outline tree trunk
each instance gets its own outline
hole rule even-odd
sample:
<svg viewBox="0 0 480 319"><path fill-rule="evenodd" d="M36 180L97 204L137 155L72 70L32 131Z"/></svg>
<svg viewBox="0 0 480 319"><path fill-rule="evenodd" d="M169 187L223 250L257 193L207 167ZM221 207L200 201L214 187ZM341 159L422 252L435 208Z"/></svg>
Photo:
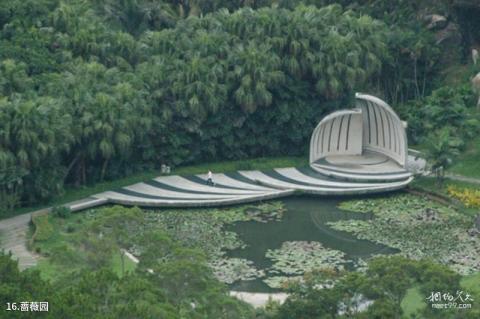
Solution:
<svg viewBox="0 0 480 319"><path fill-rule="evenodd" d="M86 183L86 163L85 158L86 157L82 156L81 168L82 180L82 184L85 185Z"/></svg>
<svg viewBox="0 0 480 319"><path fill-rule="evenodd" d="M420 96L424 97L425 96L426 84L427 72L427 68L425 68L423 77L422 90L422 95Z"/></svg>
<svg viewBox="0 0 480 319"><path fill-rule="evenodd" d="M65 179L69 176L71 171L74 167L80 158L80 155L76 155L72 161L70 163L67 168L67 170L64 177L64 181L65 183Z"/></svg>
<svg viewBox="0 0 480 319"><path fill-rule="evenodd" d="M415 92L415 97L418 98L420 97L420 91L418 82L417 59L415 56L414 61L414 74Z"/></svg>
<svg viewBox="0 0 480 319"><path fill-rule="evenodd" d="M108 165L109 159L106 159L103 164L102 167L100 181L103 181L105 176L107 167Z"/></svg>

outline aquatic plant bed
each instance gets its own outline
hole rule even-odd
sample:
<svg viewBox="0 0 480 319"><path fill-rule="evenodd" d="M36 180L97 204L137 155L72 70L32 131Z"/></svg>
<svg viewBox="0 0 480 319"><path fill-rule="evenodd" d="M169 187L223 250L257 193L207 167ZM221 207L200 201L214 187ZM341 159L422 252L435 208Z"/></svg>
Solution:
<svg viewBox="0 0 480 319"><path fill-rule="evenodd" d="M206 254L214 274L221 281L230 285L232 289L261 292L266 292L285 287L288 282L300 280L304 274L317 269L354 269L362 266L365 260L376 254L389 254L395 251L384 246L358 239L354 236L343 232L330 229L324 222L354 217L365 219L371 218L371 214L359 214L342 211L337 207L338 199L322 199L310 197L296 197L279 201L275 201L258 204L215 209L166 209L145 211L149 227L153 229L157 227L185 246L201 248Z"/></svg>
<svg viewBox="0 0 480 319"><path fill-rule="evenodd" d="M158 227L170 235L175 240L179 240L184 246L201 248L206 254L214 274L222 282L229 284L239 281L247 281L265 277L264 270L256 268L253 261L242 258L226 257L227 251L242 248L246 246L235 232L226 230L224 226L239 222L251 221L261 223L280 221L285 211L283 202L276 201L253 205L244 205L230 208L212 209L164 210L146 211L146 217L148 228Z"/></svg>
<svg viewBox="0 0 480 319"><path fill-rule="evenodd" d="M224 226L240 222L250 222L263 223L280 221L285 211L284 203L278 201L255 205L245 205L231 208L215 209L170 210L152 211L146 211L147 224L149 228L159 227L170 235L173 239L178 240L186 246L199 247L206 253L215 277L228 285L238 281L248 281L262 279L270 288L281 288L287 281L300 278L304 273L321 268L334 268L342 269L347 262L344 258L345 254L340 251L324 247L320 242L294 241L285 241L279 249L271 249L266 252L266 257L272 261L272 267L258 268L253 261L248 259L228 256L228 251L246 248L246 245L235 232L226 230Z"/></svg>
<svg viewBox="0 0 480 319"><path fill-rule="evenodd" d="M352 233L360 239L364 239L389 246L400 250L400 254L413 259L430 258L440 263L448 265L454 270L463 275L471 274L480 271L480 235L474 231L474 218L460 213L453 208L441 205L421 197L408 194L399 194L383 198L346 201L339 205L340 209L363 213L372 212L375 218L368 220L343 220L326 223L334 229Z"/></svg>
<svg viewBox="0 0 480 319"><path fill-rule="evenodd" d="M243 250L248 246L237 233L231 230L238 223L248 222L259 225L268 223L269 227L274 227L276 222L281 221L286 210L284 202L276 201L257 205L245 205L231 208L215 209L168 210L146 211L146 218L150 227L158 227L169 234L172 238L179 241L188 246L201 248L206 254L214 274L219 280L227 284L250 281L261 280L271 288L283 288L290 280L301 280L303 274L318 269L332 268L344 269L344 265L354 263L350 260L346 260L344 252L323 246L319 241L284 241L279 248L267 249L263 257L270 261L269 265L257 265L256 261L230 255L229 252Z"/></svg>
<svg viewBox="0 0 480 319"><path fill-rule="evenodd" d="M347 260L345 260L345 253L337 250L325 248L320 242L294 241L288 241L283 243L279 249L268 250L266 256L274 262L272 266L267 270L269 275L264 281L269 286L273 288L280 288L292 280L299 280L303 274L320 269L330 269L343 270Z"/></svg>

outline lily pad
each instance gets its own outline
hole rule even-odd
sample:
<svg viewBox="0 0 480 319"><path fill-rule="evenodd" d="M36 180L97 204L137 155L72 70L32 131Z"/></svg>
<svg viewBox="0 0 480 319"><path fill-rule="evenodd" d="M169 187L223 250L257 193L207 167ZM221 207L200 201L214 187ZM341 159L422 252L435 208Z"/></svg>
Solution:
<svg viewBox="0 0 480 319"><path fill-rule="evenodd" d="M318 242L308 241L289 241L282 244L281 248L267 251L266 256L274 262L272 266L268 271L271 274L302 275L306 272L312 271L316 269L329 268L343 269L344 265L347 261L344 259L345 255L343 252L327 248Z"/></svg>
<svg viewBox="0 0 480 319"><path fill-rule="evenodd" d="M231 284L237 281L245 281L254 280L265 276L264 271L256 269L252 261L244 259L236 258L219 258L209 262L210 266L213 270L214 274L219 281L229 284Z"/></svg>
<svg viewBox="0 0 480 319"><path fill-rule="evenodd" d="M285 276L273 276L267 278L263 280L268 286L275 289L279 289L288 287L288 285L294 282L302 282L304 277L300 276L287 277Z"/></svg>
<svg viewBox="0 0 480 319"><path fill-rule="evenodd" d="M382 198L348 201L340 204L339 208L361 212L372 212L376 218L369 220L344 220L326 223L331 227L337 230L353 233L359 238L368 240L399 249L401 255L414 259L429 258L441 263L448 265L454 270L463 275L471 274L480 270L480 237L468 235L468 230L473 226L473 218L458 212L451 208L421 197L408 194L404 194Z"/></svg>

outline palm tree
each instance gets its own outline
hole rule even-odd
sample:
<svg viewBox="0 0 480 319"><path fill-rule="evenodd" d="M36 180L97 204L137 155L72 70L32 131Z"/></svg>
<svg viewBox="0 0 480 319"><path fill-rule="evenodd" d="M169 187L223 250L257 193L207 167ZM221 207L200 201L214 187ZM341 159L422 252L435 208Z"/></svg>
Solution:
<svg viewBox="0 0 480 319"><path fill-rule="evenodd" d="M87 133L85 137L88 141L86 147L91 158L94 159L99 155L103 160L100 178L101 182L104 179L108 163L113 156L125 157L129 152L129 148L133 139L133 129L130 124L132 119L131 116L132 110L128 108L128 105L116 103L121 102L104 93L97 93L90 110L93 114L91 120L87 114L90 121L91 127L86 127L85 133ZM132 90L128 84L118 84L115 91L128 90Z"/></svg>
<svg viewBox="0 0 480 319"><path fill-rule="evenodd" d="M224 71L223 65L216 62L214 58L202 58L197 55L186 61L177 60L172 71L169 81L171 84L171 91L173 98L176 111L183 113L188 110L189 115L200 120L204 119L209 113L215 113L226 98L226 88L223 83Z"/></svg>
<svg viewBox="0 0 480 319"><path fill-rule="evenodd" d="M142 91L134 89L131 85L126 83L117 69L107 69L101 64L93 62L91 63L80 63L73 68L72 72L66 73L59 88L63 89L61 95L65 96L65 106L75 120L71 126L71 130L75 139L68 155L67 176L71 175L72 171L77 173L74 179L76 183L83 183L87 182L86 170L88 166L98 160L102 163L101 168L100 179L104 179L109 162L114 158L120 161L124 159L131 153L129 147L135 137L134 124L138 123L136 114L134 110L137 96ZM135 79L130 78L134 84Z"/></svg>
<svg viewBox="0 0 480 319"><path fill-rule="evenodd" d="M246 46L240 45L236 46L228 60L231 67L230 77L234 81L234 99L246 113L252 113L256 111L257 107L271 105L273 99L272 90L284 81L285 77L280 67L280 58L272 51L270 46L263 44L257 44L251 41Z"/></svg>
<svg viewBox="0 0 480 319"><path fill-rule="evenodd" d="M26 72L27 67L25 63L18 63L14 60L10 59L6 59L0 63L0 94L5 96L9 96L15 93L20 93L26 90L30 85L32 81L28 76Z"/></svg>
<svg viewBox="0 0 480 319"><path fill-rule="evenodd" d="M24 100L17 98L11 101L4 99L0 101L0 116L2 120L0 124L0 169L15 173L7 176L13 177L17 176L14 183L8 182L11 178L7 178L6 183L7 190L4 189L4 194L14 195L19 193L19 187L24 190L23 196L29 199L49 197L61 187L62 183L57 179L58 175L52 174L50 179L45 178L39 179L33 178L49 170L53 163L57 164L56 171L61 171L58 161L63 152L68 151L72 138L70 132L71 118L60 106L60 101L49 97L35 97L31 100Z"/></svg>
<svg viewBox="0 0 480 319"><path fill-rule="evenodd" d="M452 134L452 127L445 127L433 132L427 138L427 158L430 162L430 164L439 184L443 182L445 175L445 171L454 164L454 158L460 154L459 148L461 147L462 141L456 136Z"/></svg>

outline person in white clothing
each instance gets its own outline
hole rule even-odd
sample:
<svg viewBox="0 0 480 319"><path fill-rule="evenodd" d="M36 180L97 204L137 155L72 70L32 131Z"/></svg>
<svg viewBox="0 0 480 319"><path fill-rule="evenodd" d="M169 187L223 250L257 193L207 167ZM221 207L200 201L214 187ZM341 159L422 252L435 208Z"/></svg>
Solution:
<svg viewBox="0 0 480 319"><path fill-rule="evenodd" d="M207 184L210 185L214 186L214 183L212 177L212 173L209 169L207 176Z"/></svg>

